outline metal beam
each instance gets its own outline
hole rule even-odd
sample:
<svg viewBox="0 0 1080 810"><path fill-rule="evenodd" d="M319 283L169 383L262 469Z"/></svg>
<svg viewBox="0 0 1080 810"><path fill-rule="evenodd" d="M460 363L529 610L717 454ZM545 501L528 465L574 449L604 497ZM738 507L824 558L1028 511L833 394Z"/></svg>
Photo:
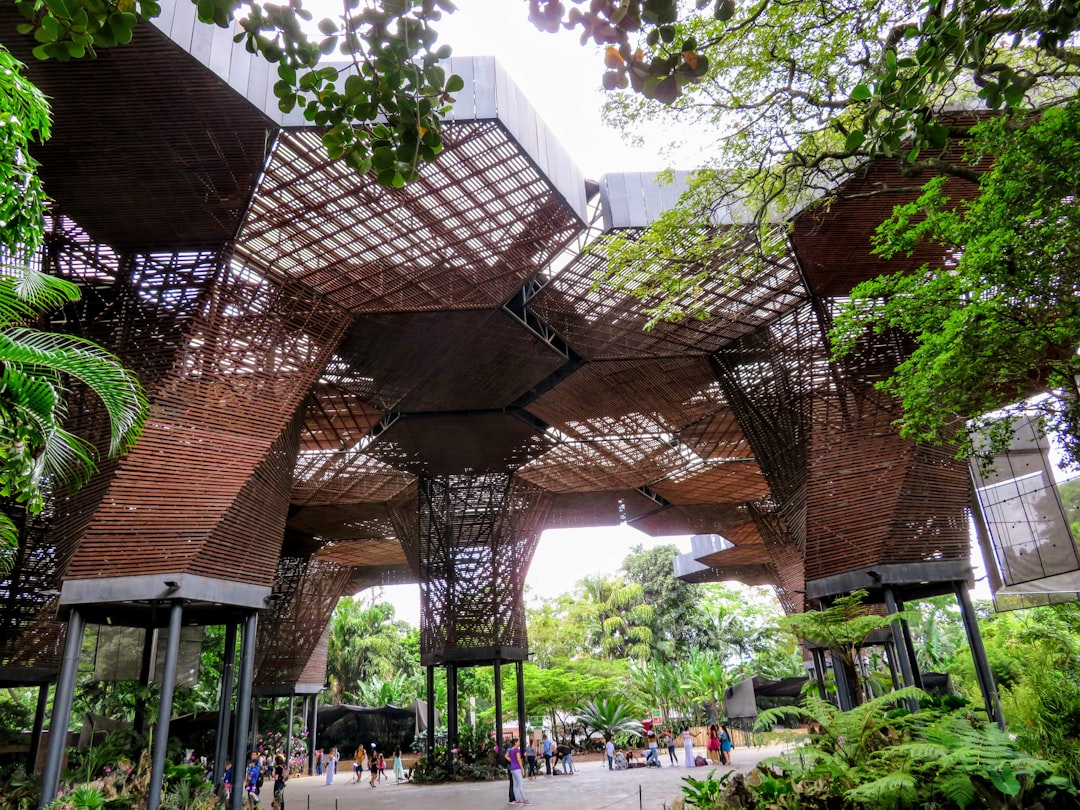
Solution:
<svg viewBox="0 0 1080 810"><path fill-rule="evenodd" d="M46 760L43 772L39 807L44 808L57 798L63 758L66 742L84 630L84 620L80 609L73 607L69 612L63 657L58 677L50 726Z"/></svg>
<svg viewBox="0 0 1080 810"><path fill-rule="evenodd" d="M146 808L150 810L158 810L161 802L161 793L172 709L173 699L176 683L176 672L180 641L183 608L181 600L175 600L171 605L164 670L161 676L161 689L157 721L155 727L151 763L151 769Z"/></svg>

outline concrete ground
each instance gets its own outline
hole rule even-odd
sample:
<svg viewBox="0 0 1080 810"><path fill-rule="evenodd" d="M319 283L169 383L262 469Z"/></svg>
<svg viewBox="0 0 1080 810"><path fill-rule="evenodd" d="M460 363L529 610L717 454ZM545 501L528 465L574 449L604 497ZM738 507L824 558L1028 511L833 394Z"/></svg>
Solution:
<svg viewBox="0 0 1080 810"><path fill-rule="evenodd" d="M668 767L666 750L663 759L666 767L609 772L605 763L593 758L576 761L577 773L567 776L541 776L525 783L525 791L531 805L548 810L662 810L681 794L682 779L689 775L700 779L707 776L711 768ZM365 781L353 784L351 762L341 761L341 770L332 786L325 785L325 777L293 777L286 788L286 810L356 810L360 808L394 808L398 810L455 810L461 809L494 810L508 806L508 781L435 785L394 784L389 770L390 779L371 789ZM759 760L780 754L784 747L777 745L758 748L736 748L731 766L717 766L718 771L751 769ZM682 746L676 752L682 762Z"/></svg>

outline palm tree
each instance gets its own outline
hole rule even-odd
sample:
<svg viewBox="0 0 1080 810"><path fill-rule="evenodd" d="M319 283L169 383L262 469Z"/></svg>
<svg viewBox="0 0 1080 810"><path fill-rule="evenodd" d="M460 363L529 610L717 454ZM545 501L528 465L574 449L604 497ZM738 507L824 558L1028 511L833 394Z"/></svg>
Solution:
<svg viewBox="0 0 1080 810"><path fill-rule="evenodd" d="M346 597L340 600L331 619L328 646L327 672L331 678L333 702L340 705L347 693L358 694L364 682L385 681L398 673L411 674L414 666L402 642L409 628L407 624L394 620L394 607L386 602L375 603L373 594L369 604L358 598Z"/></svg>
<svg viewBox="0 0 1080 810"><path fill-rule="evenodd" d="M649 657L653 635L650 625L654 614L653 608L644 602L642 585L635 583L627 583L621 578L588 577L580 582L584 594L590 601L593 612L592 642L608 658L634 658L642 661Z"/></svg>
<svg viewBox="0 0 1080 810"><path fill-rule="evenodd" d="M641 737L643 728L636 709L620 697L611 697L587 702L576 710L579 720L585 728L587 734L597 731L601 732L606 740L622 733Z"/></svg>
<svg viewBox="0 0 1080 810"><path fill-rule="evenodd" d="M48 138L49 112L44 96L20 75L22 65L0 46L0 69L6 74L0 89L0 218L0 495L34 515L42 510L47 490L83 484L95 470L96 449L91 443L64 430L65 402L71 380L79 381L100 398L109 419L109 456L124 453L140 435L148 405L138 379L113 356L92 342L76 337L40 331L27 326L46 312L79 299L81 293L75 284L37 272L29 262L42 241L44 230L44 197L28 147ZM16 557L19 530L7 512L0 512L0 576L9 571Z"/></svg>

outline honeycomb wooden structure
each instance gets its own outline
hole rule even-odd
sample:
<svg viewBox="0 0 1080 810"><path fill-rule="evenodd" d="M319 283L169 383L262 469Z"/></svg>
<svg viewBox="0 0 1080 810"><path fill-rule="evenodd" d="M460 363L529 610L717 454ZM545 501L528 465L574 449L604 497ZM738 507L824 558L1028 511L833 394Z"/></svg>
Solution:
<svg viewBox="0 0 1080 810"><path fill-rule="evenodd" d="M14 9L0 10L3 37L54 105L54 137L38 153L53 206L42 266L81 285L84 299L53 318L52 327L99 340L138 372L150 397L151 416L138 446L75 495L55 499L47 515L26 525L19 564L0 588L0 671L8 682L31 682L57 669L64 611L77 606L90 622L160 623L156 607L181 599L187 623L223 623L260 609L256 688L283 695L323 678L324 632L337 596L379 582L420 581L425 663L522 660L527 654L521 591L537 539L544 528L628 524L654 535L718 533L735 545L704 560L705 576L772 584L788 610L802 610L809 582L896 562L967 565L968 472L944 455L898 440L891 425L895 408L870 387L896 357L893 345L869 345L855 363L832 364L824 337L832 300L881 268L868 249L881 204L856 199L867 186L895 180L889 166L873 166L852 181L852 201L794 221L787 255L762 269L748 261L755 239L716 257L703 292L712 317L644 330L640 301L592 284L602 254L581 248L615 230L636 234L674 199L673 191L639 175L613 175L589 186L493 60L460 60L450 67L466 79L441 158L410 187L392 191L328 158L315 131L276 110L269 69L232 45L229 33L194 23L192 4L167 4L160 22L137 29L133 43L81 64L36 63L28 41L13 35ZM73 409L77 432L101 438L101 414L89 400Z"/></svg>

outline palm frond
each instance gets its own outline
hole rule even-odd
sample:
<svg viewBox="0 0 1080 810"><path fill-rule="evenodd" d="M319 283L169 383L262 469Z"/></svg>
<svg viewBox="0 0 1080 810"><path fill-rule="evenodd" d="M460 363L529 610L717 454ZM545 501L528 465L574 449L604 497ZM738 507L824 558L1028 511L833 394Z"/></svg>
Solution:
<svg viewBox="0 0 1080 810"><path fill-rule="evenodd" d="M0 362L12 364L34 372L59 373L70 375L88 386L104 404L110 420L110 455L120 454L130 447L138 437L147 409L146 399L138 379L121 364L117 358L92 342L76 337L16 327L0 332Z"/></svg>

